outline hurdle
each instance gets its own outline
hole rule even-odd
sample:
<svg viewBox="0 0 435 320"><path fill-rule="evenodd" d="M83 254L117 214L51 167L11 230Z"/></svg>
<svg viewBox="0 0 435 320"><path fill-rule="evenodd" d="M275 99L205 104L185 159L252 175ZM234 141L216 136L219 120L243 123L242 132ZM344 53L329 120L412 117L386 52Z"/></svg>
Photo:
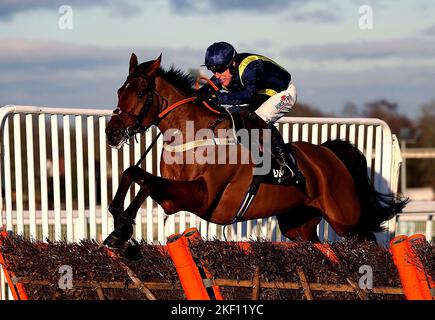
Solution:
<svg viewBox="0 0 435 320"><path fill-rule="evenodd" d="M106 278L87 271L74 278L74 290L53 292L52 288L58 285L53 276L53 269L39 270L39 259L59 252L61 259L54 257L54 261L65 260L55 243L33 242L3 230L0 234L0 260L14 300L50 298L55 299L136 299L159 300L169 299L206 300L229 300L238 295L244 299L258 300L267 298L271 291L278 292L288 299L318 300L332 295L338 298L368 300L383 294L383 299L433 300L434 282L419 248L430 245L422 235L395 237L390 249L364 244L354 252L352 244L342 244L352 249L348 252L340 252L339 244L316 244L305 242L298 243L259 241L246 242L211 240L204 241L197 228L190 228L181 233L177 233L168 237L166 244L142 244L141 250L145 257L140 264L130 263L117 252L107 249L97 242L61 243L59 248L73 248L76 270L93 268L90 264L112 272ZM346 266L346 255L355 255L357 252L366 252L368 261L380 253L378 267L388 262L386 278L371 288L361 288L354 275L342 271ZM284 271L276 276L270 273L270 264ZM275 251L270 257L284 257L277 261L266 258L269 251ZM150 270L163 275L158 278L148 274ZM241 264L239 270L232 269L231 263ZM32 256L17 257L29 251ZM36 290L43 293L35 295L35 287L42 288ZM36 267L28 269L29 262ZM84 258L83 251L90 251ZM149 267L145 273L143 266ZM52 264L49 260L44 266ZM47 291L49 295L41 297ZM324 277L318 275L326 272ZM220 267L226 270L223 274Z"/></svg>

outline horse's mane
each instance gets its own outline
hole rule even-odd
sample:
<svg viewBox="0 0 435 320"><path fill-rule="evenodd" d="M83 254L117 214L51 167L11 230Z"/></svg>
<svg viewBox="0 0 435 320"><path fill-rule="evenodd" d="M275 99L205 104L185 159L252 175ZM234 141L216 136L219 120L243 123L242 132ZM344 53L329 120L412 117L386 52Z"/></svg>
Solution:
<svg viewBox="0 0 435 320"><path fill-rule="evenodd" d="M170 69L166 70L160 67L157 72L157 76L159 76L182 91L186 94L194 94L194 86L195 80L192 75L181 70L171 65ZM146 70L153 61L149 61L143 63L138 66L137 72L142 73Z"/></svg>

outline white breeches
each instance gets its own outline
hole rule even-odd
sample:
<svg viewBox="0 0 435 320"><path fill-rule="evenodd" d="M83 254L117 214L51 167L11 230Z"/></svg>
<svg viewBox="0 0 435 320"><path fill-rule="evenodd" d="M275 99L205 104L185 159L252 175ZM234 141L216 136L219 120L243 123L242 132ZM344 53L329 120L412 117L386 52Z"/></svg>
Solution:
<svg viewBox="0 0 435 320"><path fill-rule="evenodd" d="M295 104L297 100L297 91L295 86L291 81L287 89L276 94L272 96L261 105L255 112L259 116L268 123L272 123L276 121L287 113L292 109Z"/></svg>

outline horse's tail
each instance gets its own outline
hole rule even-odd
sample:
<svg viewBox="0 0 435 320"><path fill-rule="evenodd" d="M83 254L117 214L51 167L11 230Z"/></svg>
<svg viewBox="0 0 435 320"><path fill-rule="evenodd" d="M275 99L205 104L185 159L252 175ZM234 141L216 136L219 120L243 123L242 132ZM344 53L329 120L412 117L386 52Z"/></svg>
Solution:
<svg viewBox="0 0 435 320"><path fill-rule="evenodd" d="M385 221L389 220L402 211L410 199L404 199L400 196L394 193L386 194L376 191L367 172L367 162L365 157L361 151L350 143L346 141L338 140L331 140L321 144L333 152L345 165L353 177L361 208L361 220L356 232L380 232L386 230L380 225Z"/></svg>

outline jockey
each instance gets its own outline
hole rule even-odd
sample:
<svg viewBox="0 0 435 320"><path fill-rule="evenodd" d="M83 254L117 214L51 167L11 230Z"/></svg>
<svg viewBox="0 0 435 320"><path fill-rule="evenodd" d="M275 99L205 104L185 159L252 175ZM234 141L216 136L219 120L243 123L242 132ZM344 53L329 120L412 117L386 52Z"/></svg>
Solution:
<svg viewBox="0 0 435 320"><path fill-rule="evenodd" d="M266 122L271 130L273 154L278 157L282 165L283 174L278 181L282 183L289 182L302 186L305 182L304 176L298 169L295 157L285 145L280 133L273 123L290 111L296 102L297 97L296 86L292 83L290 73L269 58L260 55L248 53L237 53L233 46L226 42L216 42L207 48L205 56L205 65L214 75L210 80L220 88L219 92L211 91L208 85L203 86L198 93L199 99L208 101L225 108L231 113L242 110L254 112Z"/></svg>

